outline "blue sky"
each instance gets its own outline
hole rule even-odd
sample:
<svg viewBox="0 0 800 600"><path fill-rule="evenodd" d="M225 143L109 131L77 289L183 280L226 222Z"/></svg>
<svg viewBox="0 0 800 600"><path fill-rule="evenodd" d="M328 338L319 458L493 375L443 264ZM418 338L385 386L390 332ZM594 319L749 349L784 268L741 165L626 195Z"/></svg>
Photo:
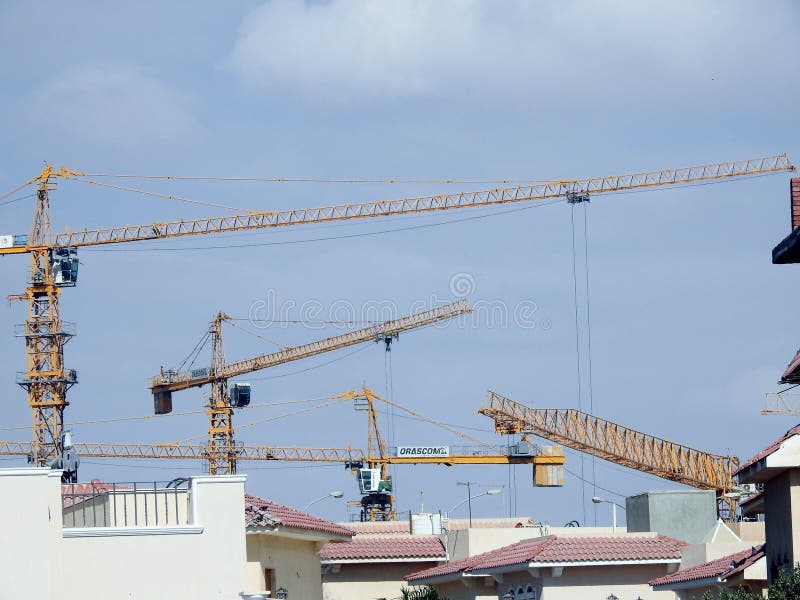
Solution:
<svg viewBox="0 0 800 600"><path fill-rule="evenodd" d="M0 167L0 189L11 189L51 162L84 172L290 178L537 179L588 177L787 153L796 158L800 10L791 2L771 2L767 8L745 2L538 2L339 2L154 3L118 5L5 2L1 5L0 117L6 151ZM456 299L450 282L463 272L474 285L471 301L535 306L534 327L453 324L402 335L391 355L392 399L442 421L465 426L483 440L495 440L487 419L476 414L488 387L532 406L578 407L570 207L560 204L515 212L452 213L81 251L80 286L63 294L63 319L77 322L78 336L67 347L67 365L79 370L81 383L71 391L68 422L150 414L149 377L186 356L218 309L240 317L265 298L324 306L393 302L402 315L419 301ZM789 230L787 174L735 182L595 198L588 209L592 352L592 403L595 414L695 447L747 457L795 423L792 418L759 416L764 392L771 391L799 342L792 317L799 283L793 266L771 266L770 250ZM574 474L563 489L534 489L528 467L397 468L398 509L414 508L423 489L427 509L450 508L464 496L456 481L514 485L514 492L475 501L475 515L499 515L511 510L559 525L572 519L593 523L594 511ZM324 184L124 181L123 185L250 209L278 209L481 188L465 184ZM381 394L387 393L387 361L379 346L327 356L252 376L255 404L327 397L365 383ZM52 195L54 231L216 215L225 211L63 181ZM244 443L313 446L365 445L363 414L343 405L239 429ZM243 465L251 492L300 507L334 488L356 499L355 483L341 466ZM28 440L29 411L13 375L24 368L23 344L11 334L25 314L22 305L8 305L2 313L0 352L5 418L4 438ZM160 442L205 436L205 415L72 426L78 441ZM197 471L200 465L85 460L81 479L162 480ZM671 484L598 461L595 483L622 496ZM397 417L392 438L399 443L456 443L446 433ZM0 233L26 233L31 225L31 199L0 205ZM257 333L278 344L303 343L339 330L274 325ZM275 349L275 344L230 329L225 347L232 360ZM13 256L2 261L4 295L23 290L27 261ZM294 410L289 404L236 414L241 425ZM202 393L176 394L176 411L202 410ZM344 503L333 500L315 505L322 516L345 519ZM581 473L580 456L568 454L569 471ZM580 257L584 208L576 209ZM589 403L584 362L582 407Z"/></svg>

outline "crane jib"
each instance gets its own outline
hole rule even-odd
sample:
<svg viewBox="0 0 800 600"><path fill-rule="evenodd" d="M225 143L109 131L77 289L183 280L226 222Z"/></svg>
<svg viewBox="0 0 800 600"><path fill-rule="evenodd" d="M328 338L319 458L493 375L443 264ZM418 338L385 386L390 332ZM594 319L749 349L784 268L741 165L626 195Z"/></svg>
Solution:
<svg viewBox="0 0 800 600"><path fill-rule="evenodd" d="M253 211L221 217L185 220L60 233L55 236L53 247L77 247L180 237L194 235L251 230L354 219L379 217L560 198L581 197L627 190L652 188L678 184L686 184L768 173L795 170L787 155L783 154L769 157L639 173L583 179L551 181L529 185L410 198L328 206L304 209L264 212ZM0 236L0 255L29 252L36 249L27 245L27 236ZM53 177L78 177L78 174L60 175L54 171ZM13 238L10 245L1 243L3 238Z"/></svg>
<svg viewBox="0 0 800 600"><path fill-rule="evenodd" d="M151 382L151 389L154 394L165 393L202 386L217 380L230 378L357 344L371 341L390 335L417 328L471 312L466 299L458 302L409 316L295 347L286 348L277 352L226 365L218 377L206 375L193 378L191 372L171 374L167 380L163 375L155 376Z"/></svg>

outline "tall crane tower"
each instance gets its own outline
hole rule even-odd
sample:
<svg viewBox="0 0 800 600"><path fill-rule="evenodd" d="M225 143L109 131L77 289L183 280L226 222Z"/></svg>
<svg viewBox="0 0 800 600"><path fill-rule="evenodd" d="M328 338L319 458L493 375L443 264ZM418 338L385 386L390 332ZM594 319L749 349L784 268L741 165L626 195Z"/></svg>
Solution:
<svg viewBox="0 0 800 600"><path fill-rule="evenodd" d="M402 452L400 448L388 449L380 430L376 402L392 405L416 417L421 418L463 438L474 439L470 436L381 397L365 386L358 390L352 389L339 397L353 401L354 409L367 412L367 453L365 459L348 462L346 466L351 467L357 476L361 495L361 520L366 521L377 521L394 520L396 516L392 482L388 472L388 465L417 464L436 464L449 466L471 464L493 465L532 464L534 471L534 485L544 487L558 487L563 485L563 467L565 460L562 450L558 446L540 447L530 444L526 440L511 447L501 448L481 443L481 447L462 448L453 452L447 447L421 448L424 452Z"/></svg>
<svg viewBox="0 0 800 600"><path fill-rule="evenodd" d="M485 406L478 412L493 419L496 432L504 434L530 433L617 464L700 489L716 491L720 515L733 518L738 503L731 493L734 487L733 474L739 469L739 457L712 454L654 436L572 409L530 408L490 391Z"/></svg>
<svg viewBox="0 0 800 600"><path fill-rule="evenodd" d="M78 269L77 249L83 247L239 231L247 231L349 220L435 212L473 207L483 207L563 198L573 202L587 201L591 196L628 190L653 188L679 184L688 184L760 174L795 170L786 154L766 158L709 164L691 167L585 179L561 180L535 184L476 191L282 211L248 212L218 217L65 232L53 235L50 212L50 193L59 179L86 179L87 175L64 168L56 169L50 164L26 184L37 186L37 197L30 234L0 234L0 255L28 254L30 258L30 275L25 292L11 297L28 303L27 321L19 334L25 339L26 369L17 382L26 390L28 403L32 411L32 461L38 465L46 465L61 452L61 436L68 389L78 381L76 371L65 368L64 346L73 333L69 325L62 320L59 304L61 288L76 285Z"/></svg>
<svg viewBox="0 0 800 600"><path fill-rule="evenodd" d="M230 379L257 371L365 342L380 341L398 336L402 332L425 326L471 312L465 299L454 303L405 317L377 324L358 330L295 347L285 348L279 351L232 363L226 362L224 350L222 324L231 317L219 311L209 330L212 347L211 364L209 368L179 372L162 370L160 374L152 378L150 388L154 398L155 414L164 414L172 411L172 392L201 387L208 384L212 387L208 407L209 423L207 453L210 474L234 474L236 470L237 449L234 438L233 409L247 406L250 401L250 384L228 384Z"/></svg>

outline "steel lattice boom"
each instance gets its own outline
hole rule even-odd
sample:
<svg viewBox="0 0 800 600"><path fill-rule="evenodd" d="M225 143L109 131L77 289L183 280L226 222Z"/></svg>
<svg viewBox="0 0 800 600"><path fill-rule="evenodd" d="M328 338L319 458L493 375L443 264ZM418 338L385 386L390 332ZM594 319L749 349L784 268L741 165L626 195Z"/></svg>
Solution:
<svg viewBox="0 0 800 600"><path fill-rule="evenodd" d="M154 393L168 391L176 391L206 385L217 379L228 379L272 367L365 342L378 340L392 335L452 318L471 312L466 299L451 304L398 319L384 322L369 327L298 346L283 349L277 352L263 355L242 361L226 364L219 369L218 375L212 376L211 373L193 377L190 371L176 374L167 378L162 375L151 378L151 389Z"/></svg>
<svg viewBox="0 0 800 600"><path fill-rule="evenodd" d="M208 447L203 445L159 444L83 443L76 443L73 448L83 457L98 458L96 457L135 459L208 459ZM267 461L320 462L345 463L365 460L364 452L360 449L350 448L317 448L258 446L236 446L237 460ZM28 442L16 442L0 441L0 455L11 456L29 456L32 451L32 444Z"/></svg>
<svg viewBox="0 0 800 600"><path fill-rule="evenodd" d="M731 490L734 484L732 476L739 466L739 457L717 455L695 449L634 430L612 422L572 409L537 409L527 407L490 391L487 405L478 412L495 420L495 431L505 434L528 432L571 448L621 465L697 488L714 490L721 495Z"/></svg>

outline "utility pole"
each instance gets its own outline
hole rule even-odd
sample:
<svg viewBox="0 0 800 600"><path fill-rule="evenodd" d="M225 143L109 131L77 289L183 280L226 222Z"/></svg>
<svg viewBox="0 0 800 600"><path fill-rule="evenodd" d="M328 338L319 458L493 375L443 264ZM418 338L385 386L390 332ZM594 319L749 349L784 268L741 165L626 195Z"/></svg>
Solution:
<svg viewBox="0 0 800 600"><path fill-rule="evenodd" d="M465 482L457 482L457 485L467 486L467 499L469 519L469 527L472 528L472 520L471 501L472 497L471 496L471 481Z"/></svg>

